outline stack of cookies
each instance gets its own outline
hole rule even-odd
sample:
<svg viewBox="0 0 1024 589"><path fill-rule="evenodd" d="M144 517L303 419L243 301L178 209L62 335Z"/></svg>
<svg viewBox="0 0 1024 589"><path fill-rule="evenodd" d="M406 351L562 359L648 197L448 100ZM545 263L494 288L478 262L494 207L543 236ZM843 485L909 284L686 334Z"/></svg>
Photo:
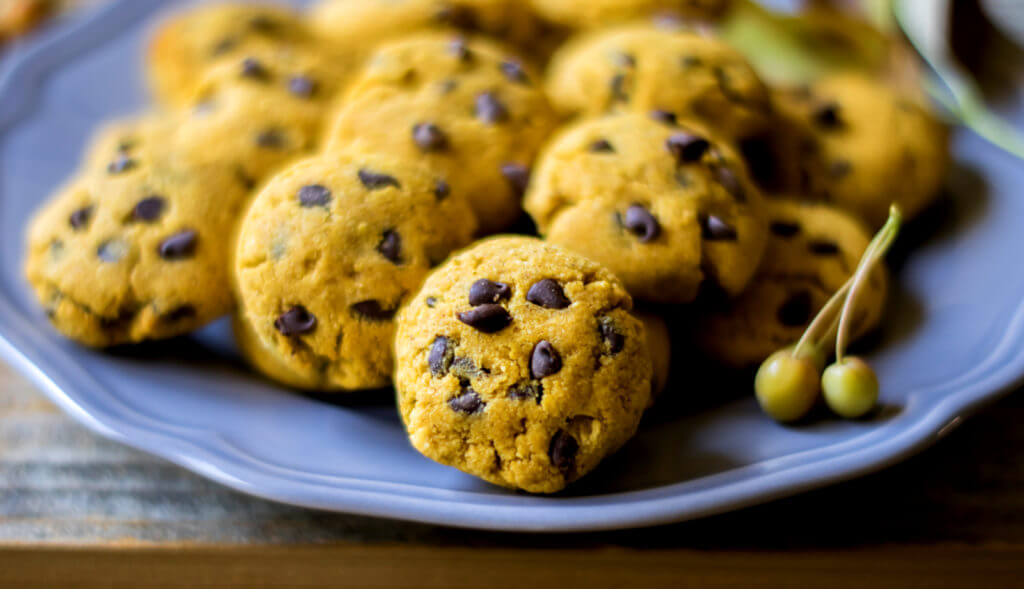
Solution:
<svg viewBox="0 0 1024 589"><path fill-rule="evenodd" d="M105 126L93 139L77 171L39 213L29 230L26 276L58 331L86 345L104 347L178 336L232 313L239 348L257 371L295 389L342 392L393 386L412 445L426 456L502 486L553 493L582 476L631 437L669 371L669 331L659 314L686 306L699 320L671 337L726 366L749 367L797 337L829 296L848 279L892 201L912 216L935 196L947 158L946 130L919 104L858 73L833 75L798 88L768 86L742 55L701 26L728 12L725 0L571 1L567 0L322 0L305 15L259 3L204 5L166 20L148 46L147 73L155 100L153 111ZM864 334L877 325L885 302L886 276L878 271L859 302L855 331ZM497 234L533 225L538 236Z"/></svg>

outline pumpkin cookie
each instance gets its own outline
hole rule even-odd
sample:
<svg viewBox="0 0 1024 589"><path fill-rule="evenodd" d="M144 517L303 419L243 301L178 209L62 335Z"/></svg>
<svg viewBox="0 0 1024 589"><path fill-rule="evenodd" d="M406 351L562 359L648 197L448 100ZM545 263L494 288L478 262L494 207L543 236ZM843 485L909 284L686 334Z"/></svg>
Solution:
<svg viewBox="0 0 1024 589"><path fill-rule="evenodd" d="M533 492L554 493L585 474L633 435L651 394L651 367L642 323L630 313L632 300L615 276L597 264L557 246L526 237L502 237L486 240L452 258L429 276L420 291L399 314L396 341L396 384L400 411L413 446L428 457L500 485Z"/></svg>
<svg viewBox="0 0 1024 589"><path fill-rule="evenodd" d="M349 89L333 124L327 146L332 149L355 146L363 150L390 153L414 161L422 161L447 179L453 189L466 194L478 218L482 234L506 227L520 216L520 201L536 151L554 124L554 116L537 82L537 75L504 48L485 40L467 40L452 35L428 34L385 45L371 59L367 68Z"/></svg>
<svg viewBox="0 0 1024 589"><path fill-rule="evenodd" d="M540 159L524 206L548 240L574 250L605 265L621 278L635 298L677 304L692 301L700 289L715 285L731 296L741 292L753 275L762 254L767 232L761 195L747 178L744 165L729 145L692 121L678 121L662 112L653 115L627 114L585 121L569 129L551 142Z"/></svg>
<svg viewBox="0 0 1024 589"><path fill-rule="evenodd" d="M476 226L465 198L440 178L414 163L383 156L360 153L328 153L297 163L272 178L251 205L240 226L235 263L239 308L236 324L240 348L258 369L283 383L307 389L350 390L383 387L391 381L393 325L392 317L400 305L415 292L430 268L444 260L452 249L467 244Z"/></svg>
<svg viewBox="0 0 1024 589"><path fill-rule="evenodd" d="M724 307L702 315L694 332L699 346L710 356L729 366L755 366L777 350L797 341L811 320L826 302L851 276L871 238L859 220L829 205L774 200L769 202L770 234L764 260L750 286L737 298ZM887 288L887 275L882 267L869 277L861 294L854 317L853 335L862 335L878 325L883 312Z"/></svg>

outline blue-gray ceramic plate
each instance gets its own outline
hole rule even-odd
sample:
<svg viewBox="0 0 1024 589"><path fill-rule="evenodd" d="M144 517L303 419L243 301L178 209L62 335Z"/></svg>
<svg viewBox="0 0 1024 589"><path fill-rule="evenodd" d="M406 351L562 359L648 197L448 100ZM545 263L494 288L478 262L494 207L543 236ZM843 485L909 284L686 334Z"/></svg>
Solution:
<svg viewBox="0 0 1024 589"><path fill-rule="evenodd" d="M978 406L999 396L1024 375L1024 254L1024 166L967 132L957 132L948 195L909 230L895 256L896 286L884 330L868 350L883 382L882 409L872 420L850 422L822 417L797 427L782 427L763 416L750 396L748 378L694 379L694 373L678 367L663 405L651 412L634 441L565 494L548 497L511 493L421 457L407 443L388 392L333 401L300 395L258 378L240 365L223 323L194 336L113 352L89 351L61 338L52 330L22 278L23 235L28 217L74 168L87 136L101 121L136 110L146 103L139 60L146 35L164 3L153 0L123 0L17 51L3 62L0 94L0 353L65 410L100 434L163 457L238 490L274 500L324 509L485 529L548 531L592 530L651 525L694 518L762 502L867 473L896 462L934 442ZM1024 119L1024 103L1009 108L1019 125Z"/></svg>

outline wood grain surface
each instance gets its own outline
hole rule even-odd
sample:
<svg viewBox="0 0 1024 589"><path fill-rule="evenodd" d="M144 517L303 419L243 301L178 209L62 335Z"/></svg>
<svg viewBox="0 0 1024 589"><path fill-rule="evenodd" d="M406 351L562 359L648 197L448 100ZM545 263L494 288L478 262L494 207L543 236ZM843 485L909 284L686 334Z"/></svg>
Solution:
<svg viewBox="0 0 1024 589"><path fill-rule="evenodd" d="M826 582L833 586L976 586L981 577L992 587L1024 587L1024 396L1015 394L975 416L932 449L882 473L771 504L698 521L649 529L590 534L534 535L476 532L302 509L256 499L219 486L164 461L97 437L61 413L27 382L0 365L0 588L62 585L128 587L144 578L154 586L311 586L345 577L364 587L521 587L523 583L568 586L662 586L668 579L687 580L704 587L745 585L772 586Z"/></svg>

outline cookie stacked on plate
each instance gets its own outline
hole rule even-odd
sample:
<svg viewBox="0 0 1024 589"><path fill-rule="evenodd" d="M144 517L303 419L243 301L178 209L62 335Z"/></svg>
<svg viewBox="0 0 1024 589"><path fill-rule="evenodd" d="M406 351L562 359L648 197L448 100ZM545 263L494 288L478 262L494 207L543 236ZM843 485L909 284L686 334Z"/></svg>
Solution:
<svg viewBox="0 0 1024 589"><path fill-rule="evenodd" d="M157 28L145 61L156 107L144 116L109 124L93 138L75 173L42 209L29 230L26 274L39 300L59 332L86 345L104 347L182 335L232 313L239 348L257 371L292 388L340 392L396 386L399 410L413 445L425 455L500 485L551 493L584 475L634 434L644 411L668 380L670 333L660 315L684 308L698 319L673 333L725 365L746 367L796 337L828 296L849 277L890 199L913 214L935 194L946 155L944 130L923 108L867 78L837 75L798 89L768 86L741 54L692 21L727 15L728 2L579 2L487 0L320 0L304 15L271 4L212 4L174 15ZM886 277L877 273L860 305L856 331L863 334L877 324L884 304ZM524 224L524 208L540 237L494 235Z"/></svg>

